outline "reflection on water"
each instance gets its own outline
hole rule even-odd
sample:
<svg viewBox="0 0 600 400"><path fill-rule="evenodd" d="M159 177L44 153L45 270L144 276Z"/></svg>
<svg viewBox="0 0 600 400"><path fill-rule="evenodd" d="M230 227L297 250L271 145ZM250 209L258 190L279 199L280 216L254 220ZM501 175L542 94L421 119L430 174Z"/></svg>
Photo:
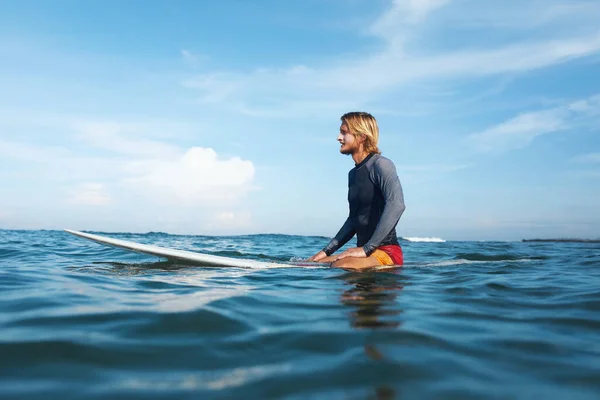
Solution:
<svg viewBox="0 0 600 400"><path fill-rule="evenodd" d="M398 273L380 272L369 272L365 273L354 273L346 275L343 278L350 287L349 289L344 291L340 301L351 309L349 316L352 328L369 330L390 329L397 329L401 324L399 317L402 311L397 301L400 291L403 287ZM364 353L371 361L380 362L385 359L385 355L370 338L369 343L364 343ZM388 386L376 386L374 390L375 399L382 400L392 399L396 397L396 393L394 389Z"/></svg>
<svg viewBox="0 0 600 400"><path fill-rule="evenodd" d="M395 328L401 325L398 316L402 312L396 301L400 290L404 288L397 273L381 273L373 272L371 273L356 273L345 275L344 279L351 288L343 292L341 299L342 303L348 306L353 310L350 314L350 322L352 327L359 328L373 329L384 328Z"/></svg>
<svg viewBox="0 0 600 400"><path fill-rule="evenodd" d="M130 276L141 275L159 272L165 272L176 271L184 269L189 269L192 265L179 262L160 260L162 261L146 262L127 262L93 261L86 265L68 266L65 269L78 272L88 272L93 274L102 273L120 276Z"/></svg>
<svg viewBox="0 0 600 400"><path fill-rule="evenodd" d="M173 261L146 262L145 263L95 262L89 265L65 267L69 270L79 273L102 274L111 276L111 281L107 282L96 281L93 286L80 275L75 275L61 283L61 287L86 298L103 298L103 304L82 304L70 303L71 312L86 313L109 311L155 311L167 313L195 311L215 301L246 295L252 286L240 284L237 280L251 273L251 270L241 269L204 268ZM118 283L119 290L114 289Z"/></svg>

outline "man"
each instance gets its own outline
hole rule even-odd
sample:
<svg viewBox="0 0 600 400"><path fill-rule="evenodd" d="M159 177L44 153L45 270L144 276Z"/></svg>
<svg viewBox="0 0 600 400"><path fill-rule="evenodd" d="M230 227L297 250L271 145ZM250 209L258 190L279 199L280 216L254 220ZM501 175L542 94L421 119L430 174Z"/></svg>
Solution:
<svg viewBox="0 0 600 400"><path fill-rule="evenodd" d="M405 209L402 187L392 161L380 155L378 147L379 129L374 116L364 112L350 112L341 117L342 122L337 140L341 144L340 153L352 156L355 166L349 173L349 188L348 193L349 215L345 223L337 234L322 251L309 258L309 261L325 263L331 262L333 267L359 270L384 265L403 265L403 254L396 235L396 226ZM331 255L350 240L356 234L358 247L351 248L336 256Z"/></svg>

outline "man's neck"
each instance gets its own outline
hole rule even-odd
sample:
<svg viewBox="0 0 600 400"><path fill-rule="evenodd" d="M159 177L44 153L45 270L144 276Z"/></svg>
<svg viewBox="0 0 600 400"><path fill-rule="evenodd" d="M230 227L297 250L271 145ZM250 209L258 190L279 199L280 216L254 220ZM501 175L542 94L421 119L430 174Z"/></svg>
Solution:
<svg viewBox="0 0 600 400"><path fill-rule="evenodd" d="M362 149L360 149L360 150L352 154L352 157L356 165L360 164L360 163L370 154Z"/></svg>

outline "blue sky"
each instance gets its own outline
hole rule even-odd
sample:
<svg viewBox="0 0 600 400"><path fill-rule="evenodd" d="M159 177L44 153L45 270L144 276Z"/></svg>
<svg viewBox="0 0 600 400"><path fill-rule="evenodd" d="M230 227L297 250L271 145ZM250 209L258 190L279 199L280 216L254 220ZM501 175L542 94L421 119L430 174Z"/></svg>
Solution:
<svg viewBox="0 0 600 400"><path fill-rule="evenodd" d="M161 1L105 1L99 2L2 0L0 6L0 229L58 229L205 234L277 233L334 236L347 215L347 174L353 159L340 154L336 140L341 114L356 110L372 112L380 123L382 153L394 161L405 192L406 210L398 226L399 236L435 236L451 240L517 240L530 237L600 237L600 2L593 0L445 0Z"/></svg>

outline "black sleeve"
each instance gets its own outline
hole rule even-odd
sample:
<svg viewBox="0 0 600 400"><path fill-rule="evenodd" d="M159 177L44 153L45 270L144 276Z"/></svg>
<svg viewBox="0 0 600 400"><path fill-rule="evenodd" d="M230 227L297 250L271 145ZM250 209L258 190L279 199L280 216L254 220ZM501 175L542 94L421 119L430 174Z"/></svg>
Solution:
<svg viewBox="0 0 600 400"><path fill-rule="evenodd" d="M368 257L380 244L383 240L396 226L405 209L403 190L394 165L391 160L380 158L374 166L375 181L378 185L384 198L385 203L383 212L376 228L370 240L362 247Z"/></svg>
<svg viewBox="0 0 600 400"><path fill-rule="evenodd" d="M328 257L337 250L344 245L354 236L355 232L352 221L349 216L346 221L342 227L336 235L323 250Z"/></svg>

